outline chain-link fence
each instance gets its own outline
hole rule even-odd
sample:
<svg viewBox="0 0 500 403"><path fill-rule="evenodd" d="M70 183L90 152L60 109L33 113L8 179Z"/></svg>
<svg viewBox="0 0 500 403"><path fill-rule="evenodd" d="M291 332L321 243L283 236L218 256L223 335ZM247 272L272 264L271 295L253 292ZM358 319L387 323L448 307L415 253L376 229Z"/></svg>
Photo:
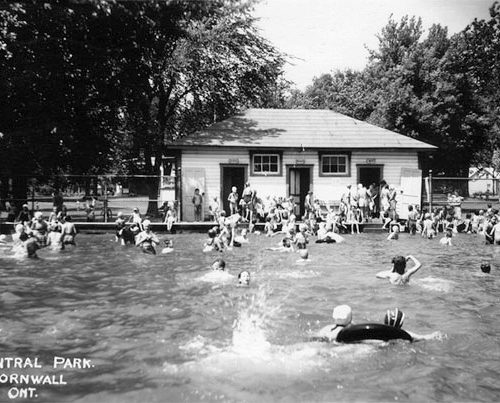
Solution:
<svg viewBox="0 0 500 403"><path fill-rule="evenodd" d="M131 215L136 208L142 216L156 222L163 222L168 210L175 213L179 207L179 203L175 200L177 182L175 176L137 175L120 176L112 175L61 175L54 178L40 177L28 177L0 178L0 220L11 222L16 221L23 210L32 216L35 211L41 211L46 217L53 213L63 213L71 216L74 221L95 222L113 222L120 211L125 217Z"/></svg>

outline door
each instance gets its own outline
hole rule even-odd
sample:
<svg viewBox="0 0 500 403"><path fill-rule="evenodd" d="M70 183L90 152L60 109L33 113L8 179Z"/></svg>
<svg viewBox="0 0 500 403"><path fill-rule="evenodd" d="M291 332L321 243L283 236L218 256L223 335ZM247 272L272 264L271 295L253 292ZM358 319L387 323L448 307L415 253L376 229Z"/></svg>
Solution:
<svg viewBox="0 0 500 403"><path fill-rule="evenodd" d="M221 205L228 216L230 213L229 204L228 200L227 200L233 186L237 188L237 191L240 198L245 185L246 179L247 165L221 165L221 178L222 182L221 187Z"/></svg>
<svg viewBox="0 0 500 403"><path fill-rule="evenodd" d="M397 203L397 212L399 217L406 220L408 217L408 205L417 205L421 206L422 178L422 173L420 169L401 168L401 203Z"/></svg>
<svg viewBox="0 0 500 403"><path fill-rule="evenodd" d="M358 166L358 183L360 183L368 189L370 185L374 183L378 186L382 179L382 166Z"/></svg>
<svg viewBox="0 0 500 403"><path fill-rule="evenodd" d="M182 220L190 222L194 221L194 207L192 201L193 196L196 188L198 188L203 197L202 214L202 220L205 215L205 207L206 201L204 196L205 190L205 168L185 168L182 172Z"/></svg>
<svg viewBox="0 0 500 403"><path fill-rule="evenodd" d="M311 182L311 172L310 168L297 168L289 168L289 192L289 196L294 198L296 204L294 214L299 218L303 216L305 212L304 201L308 191L310 190Z"/></svg>

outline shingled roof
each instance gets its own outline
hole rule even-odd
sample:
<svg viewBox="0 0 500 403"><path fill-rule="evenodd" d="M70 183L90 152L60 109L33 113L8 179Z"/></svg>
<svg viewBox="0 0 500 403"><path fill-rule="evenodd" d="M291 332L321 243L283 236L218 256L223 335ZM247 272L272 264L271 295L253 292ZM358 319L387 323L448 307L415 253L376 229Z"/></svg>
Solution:
<svg viewBox="0 0 500 403"><path fill-rule="evenodd" d="M298 147L324 149L339 149L393 148L406 149L430 150L436 147L414 139L329 110L293 109L248 109L243 112L223 121L214 124L205 129L171 143L170 146L213 146L271 148L294 148Z"/></svg>

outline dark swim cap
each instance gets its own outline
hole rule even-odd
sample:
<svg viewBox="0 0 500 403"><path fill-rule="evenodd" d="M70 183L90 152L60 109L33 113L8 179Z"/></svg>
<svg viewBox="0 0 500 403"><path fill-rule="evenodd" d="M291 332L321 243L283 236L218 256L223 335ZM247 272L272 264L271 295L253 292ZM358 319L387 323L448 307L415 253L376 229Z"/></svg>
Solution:
<svg viewBox="0 0 500 403"><path fill-rule="evenodd" d="M394 272L395 272L402 275L403 274L404 274L406 266L406 258L403 256L395 256L392 260L393 266L394 264L393 271Z"/></svg>
<svg viewBox="0 0 500 403"><path fill-rule="evenodd" d="M392 326L397 328L401 328L403 324L405 318L405 314L397 308L394 311L388 310L384 318L384 323L387 325Z"/></svg>
<svg viewBox="0 0 500 403"><path fill-rule="evenodd" d="M491 268L490 264L486 263L482 263L480 267L482 272L485 273L490 273Z"/></svg>

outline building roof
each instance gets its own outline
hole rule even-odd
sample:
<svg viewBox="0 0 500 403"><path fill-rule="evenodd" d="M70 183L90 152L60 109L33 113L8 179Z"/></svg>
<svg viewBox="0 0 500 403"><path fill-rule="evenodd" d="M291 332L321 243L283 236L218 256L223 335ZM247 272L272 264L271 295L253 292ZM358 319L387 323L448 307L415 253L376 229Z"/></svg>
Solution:
<svg viewBox="0 0 500 403"><path fill-rule="evenodd" d="M330 110L294 109L248 109L243 112L225 120L214 124L205 129L170 143L171 146L215 146L269 148L317 148L332 149L343 148L354 149L377 148L391 148L429 150L436 149L436 147L414 139L373 125Z"/></svg>

